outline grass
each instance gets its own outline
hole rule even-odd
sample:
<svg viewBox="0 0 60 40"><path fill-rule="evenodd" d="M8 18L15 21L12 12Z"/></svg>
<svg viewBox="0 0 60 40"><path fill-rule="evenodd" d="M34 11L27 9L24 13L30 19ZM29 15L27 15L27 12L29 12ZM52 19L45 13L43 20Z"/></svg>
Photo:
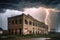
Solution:
<svg viewBox="0 0 60 40"><path fill-rule="evenodd" d="M36 34L38 35L34 34L28 34L30 35L26 34L28 35L0 35L0 40L10 39L21 38L53 38L57 36L57 34ZM8 38L2 38L2 36L6 36Z"/></svg>

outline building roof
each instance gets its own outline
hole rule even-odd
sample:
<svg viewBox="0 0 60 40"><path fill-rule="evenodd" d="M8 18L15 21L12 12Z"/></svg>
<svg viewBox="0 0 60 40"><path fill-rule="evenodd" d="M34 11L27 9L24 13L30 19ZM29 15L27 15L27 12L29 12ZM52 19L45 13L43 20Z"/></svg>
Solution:
<svg viewBox="0 0 60 40"><path fill-rule="evenodd" d="M29 14L25 15L23 12L21 15L13 16L14 17L10 17L8 18L13 18L18 17L24 15L27 17L28 17L35 20L35 21L39 22L43 24L46 24L36 19L30 15Z"/></svg>

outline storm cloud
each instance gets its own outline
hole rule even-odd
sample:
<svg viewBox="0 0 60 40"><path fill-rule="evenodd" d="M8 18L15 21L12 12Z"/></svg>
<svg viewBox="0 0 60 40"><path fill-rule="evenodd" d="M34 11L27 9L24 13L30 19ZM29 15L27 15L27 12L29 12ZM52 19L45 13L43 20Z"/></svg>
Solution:
<svg viewBox="0 0 60 40"><path fill-rule="evenodd" d="M2 9L9 9L20 10L24 10L22 9L29 7L27 8L36 7L43 6L44 5L45 6L46 4L46 7L53 7L58 4L60 3L60 0L0 0L0 12L6 12Z"/></svg>

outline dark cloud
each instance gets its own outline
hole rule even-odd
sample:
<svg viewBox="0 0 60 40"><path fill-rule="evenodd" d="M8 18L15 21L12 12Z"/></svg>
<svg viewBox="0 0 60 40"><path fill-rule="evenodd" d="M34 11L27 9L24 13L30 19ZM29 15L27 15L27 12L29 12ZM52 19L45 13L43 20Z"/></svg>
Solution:
<svg viewBox="0 0 60 40"><path fill-rule="evenodd" d="M55 5L60 3L60 0L0 0L0 12L5 12L3 9L14 9L14 10L22 10L23 8L25 8L25 7L35 7L35 6L39 6L40 4L43 4L47 6L49 5ZM30 2L28 3L28 2ZM33 3L31 4L31 3ZM30 3L30 4L29 3ZM35 3L35 4L34 3ZM33 4L33 5L32 5ZM20 6L19 6L20 5ZM30 5L30 6L29 6Z"/></svg>
<svg viewBox="0 0 60 40"><path fill-rule="evenodd" d="M60 3L60 0L30 0L31 3L32 2L39 2L39 1L43 4L48 5L52 5L53 4L54 5ZM25 0L28 1L29 1L29 0Z"/></svg>
<svg viewBox="0 0 60 40"><path fill-rule="evenodd" d="M56 31L59 31L60 33L60 28L59 30L60 26L59 27L60 23L60 12L58 12L57 15L58 18L57 19L56 18L57 22L55 22L59 24L56 26Z"/></svg>
<svg viewBox="0 0 60 40"><path fill-rule="evenodd" d="M56 4L60 3L60 0L0 0L0 3L16 3L16 4L22 1L28 2L28 1L32 3L37 2L41 2L43 4L48 4L46 5L52 4Z"/></svg>
<svg viewBox="0 0 60 40"><path fill-rule="evenodd" d="M19 0L0 0L0 12L6 12L2 9L16 9L17 6L14 4L17 4L21 1Z"/></svg>

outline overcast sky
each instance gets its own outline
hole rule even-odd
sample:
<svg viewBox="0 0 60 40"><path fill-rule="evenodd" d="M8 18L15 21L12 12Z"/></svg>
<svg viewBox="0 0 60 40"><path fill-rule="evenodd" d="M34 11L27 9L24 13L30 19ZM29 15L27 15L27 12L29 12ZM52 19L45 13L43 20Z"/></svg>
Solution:
<svg viewBox="0 0 60 40"><path fill-rule="evenodd" d="M46 1L42 0L8 0L4 1L6 0L1 0L0 3L0 27L1 27L5 30L6 30L8 26L7 23L7 18L13 16L22 14L23 11L25 14L29 14L40 21L44 22L50 27L56 28L56 31L58 29L59 31L60 25L60 20L59 22L60 18L60 12L58 12L57 13L57 9L59 11L60 9L60 1L58 0L47 0L49 1L45 0ZM2 24L2 25L1 26L1 24Z"/></svg>

